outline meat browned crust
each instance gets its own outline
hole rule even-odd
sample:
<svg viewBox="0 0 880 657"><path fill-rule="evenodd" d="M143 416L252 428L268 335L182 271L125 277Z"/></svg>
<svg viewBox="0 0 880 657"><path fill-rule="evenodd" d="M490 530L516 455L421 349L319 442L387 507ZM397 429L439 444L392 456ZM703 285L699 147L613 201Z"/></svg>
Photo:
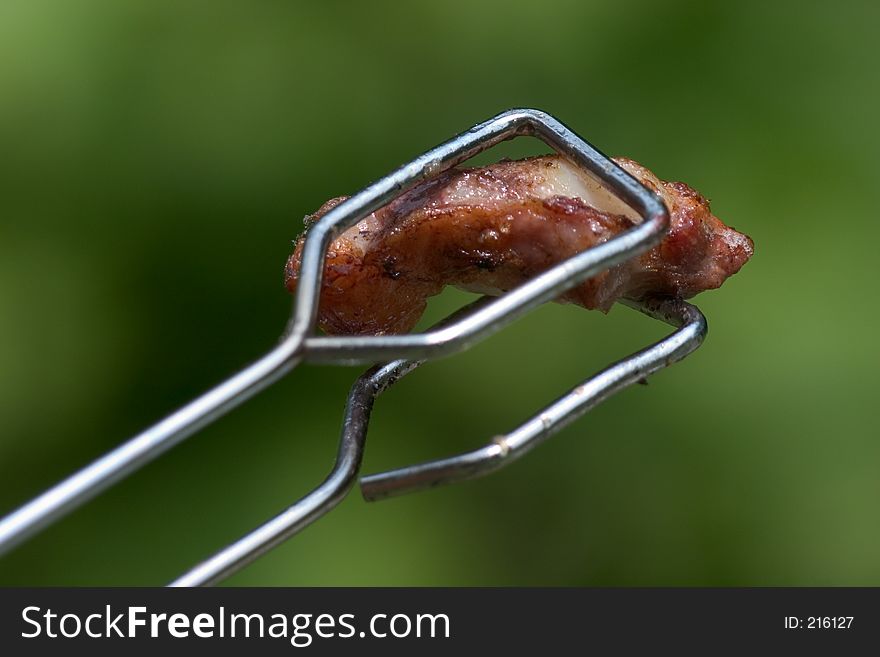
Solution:
<svg viewBox="0 0 880 657"><path fill-rule="evenodd" d="M421 317L429 297L439 293L447 284L486 294L502 294L574 254L608 240L639 222L639 216L588 175L559 155L516 160L473 169L455 169L419 185L349 229L332 242L326 255L319 309L319 326L330 334L381 334L409 332ZM618 298L636 299L657 295L688 297L717 286L740 269L753 253L752 239L723 224L711 211L708 200L682 182L665 182L634 161L620 158L614 161L659 195L670 210L671 228L661 243L644 254L591 278L564 294L560 300L606 312ZM295 289L305 234L301 235L285 269L285 284L292 293ZM307 226L346 199L342 197L330 200L306 220Z"/></svg>

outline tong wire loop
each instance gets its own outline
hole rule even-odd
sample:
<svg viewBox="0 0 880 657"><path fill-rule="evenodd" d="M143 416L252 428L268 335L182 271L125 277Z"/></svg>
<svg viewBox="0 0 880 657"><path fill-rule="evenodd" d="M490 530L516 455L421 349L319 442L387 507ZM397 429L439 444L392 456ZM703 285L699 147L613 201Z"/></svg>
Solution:
<svg viewBox="0 0 880 657"><path fill-rule="evenodd" d="M365 500L372 501L484 476L511 463L619 391L684 358L699 347L708 331L704 315L694 306L675 298L627 303L644 313L679 327L676 331L662 340L613 364L582 383L506 435L497 436L481 448L457 455L362 477L359 484Z"/></svg>
<svg viewBox="0 0 880 657"><path fill-rule="evenodd" d="M432 149L339 204L310 227L304 245L294 307L281 341L267 355L35 498L0 520L0 555L7 552L293 370L301 361L346 364L392 361L372 369L357 380L349 397L337 461L329 476L315 490L275 518L174 582L175 586L215 583L303 528L335 506L352 486L359 469L370 409L378 393L424 360L455 354L494 333L541 304L556 297L586 279L650 249L660 241L670 225L668 211L659 197L548 113L532 109L514 109L502 113ZM325 251L333 238L419 183L457 165L501 141L524 135L535 136L595 177L642 217L642 222L606 242L575 255L503 295L468 306L466 312L454 314L448 323L421 334L382 336L317 336L316 325ZM592 398L566 405L567 396L549 408L557 415L547 430L511 447L509 433L504 455L521 454L533 442L558 429L569 415L576 417L632 380L633 373L645 366L642 376L689 353L699 342L681 352L663 346L682 331L612 367L614 380ZM438 462L364 478L362 484L367 497L394 493L461 477L463 470L483 467L476 453ZM665 308L670 317L697 310L686 304L677 310ZM622 367L633 360L633 368Z"/></svg>

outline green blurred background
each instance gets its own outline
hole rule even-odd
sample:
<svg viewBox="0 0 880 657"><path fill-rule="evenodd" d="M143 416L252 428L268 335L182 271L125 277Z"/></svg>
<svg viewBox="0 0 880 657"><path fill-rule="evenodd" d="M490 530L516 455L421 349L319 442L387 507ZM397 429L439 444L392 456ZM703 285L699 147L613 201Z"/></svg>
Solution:
<svg viewBox="0 0 880 657"><path fill-rule="evenodd" d="M432 145L510 106L534 106L551 112L606 152L634 157L666 179L684 179L712 199L715 213L756 239L757 254L740 275L697 301L710 321L710 338L690 359L607 402L523 460L487 479L370 505L355 491L336 511L228 581L238 585L880 585L880 444L876 412L876 193L880 139L877 69L877 3L520 2L348 3L334 2L55 2L3 0L0 17L0 512L6 512L235 371L274 345L290 309L281 270L303 216L329 197L354 191ZM359 368L305 367L0 561L0 585L162 584L294 501L325 475L335 454L344 397ZM598 368L665 334L666 328L623 307L604 315L551 304L462 356L427 365L382 397L376 408L365 460L366 473L467 449L515 425ZM540 146L520 139L483 158L540 152ZM468 298L451 292L430 307L435 318Z"/></svg>

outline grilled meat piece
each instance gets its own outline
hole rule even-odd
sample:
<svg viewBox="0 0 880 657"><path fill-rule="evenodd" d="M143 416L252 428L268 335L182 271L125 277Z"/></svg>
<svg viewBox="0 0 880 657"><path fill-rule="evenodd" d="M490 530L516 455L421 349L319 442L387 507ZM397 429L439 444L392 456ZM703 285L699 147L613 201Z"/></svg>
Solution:
<svg viewBox="0 0 880 657"><path fill-rule="evenodd" d="M319 326L329 334L386 334L410 331L422 315L428 299L450 284L471 291L496 295L515 287L570 256L608 240L639 222L641 217L597 181L561 156L545 156L469 169L453 169L420 184L334 239L326 255L319 309ZM686 298L717 286L740 269L753 253L753 241L712 216L708 200L683 182L664 182L633 160L617 158L615 162L660 196L670 211L671 227L662 242L645 254L592 277L564 294L559 300L606 312L617 299L664 295ZM305 234L299 238L285 269L285 285L295 291ZM331 199L305 221L308 225L346 199Z"/></svg>

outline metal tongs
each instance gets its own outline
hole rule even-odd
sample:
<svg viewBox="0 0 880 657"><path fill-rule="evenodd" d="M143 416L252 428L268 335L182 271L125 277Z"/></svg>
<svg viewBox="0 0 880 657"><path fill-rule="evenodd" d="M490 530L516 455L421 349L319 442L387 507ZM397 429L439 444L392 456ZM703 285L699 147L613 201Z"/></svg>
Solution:
<svg viewBox="0 0 880 657"><path fill-rule="evenodd" d="M329 475L310 493L262 525L176 579L170 586L211 585L223 580L328 512L345 497L358 476L372 407L377 396L427 360L458 353L498 331L531 310L606 269L645 252L660 241L669 227L669 213L660 198L548 113L532 109L514 109L502 113L437 146L369 186L328 212L312 226L304 245L294 308L281 341L268 354L164 419L124 443L0 520L0 554L7 552L282 377L303 361L340 364L376 364L356 380L347 398L337 459ZM537 137L592 175L639 214L644 221L614 238L570 258L498 298L486 297L464 307L425 333L382 336L332 336L316 334L316 318L325 251L333 238L417 184L459 164L502 141L524 135ZM446 458L361 477L359 486L368 501L486 475L513 461L615 393L692 353L701 343L707 331L706 319L697 308L677 298L625 303L647 315L677 327L668 337L615 363L579 385L509 433L497 436L480 449Z"/></svg>

